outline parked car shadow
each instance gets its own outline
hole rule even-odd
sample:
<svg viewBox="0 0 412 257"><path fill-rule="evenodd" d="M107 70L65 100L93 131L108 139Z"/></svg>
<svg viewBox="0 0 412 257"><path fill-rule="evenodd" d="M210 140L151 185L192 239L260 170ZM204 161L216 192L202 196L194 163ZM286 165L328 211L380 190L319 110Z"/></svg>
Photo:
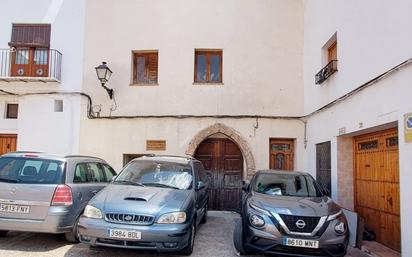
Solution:
<svg viewBox="0 0 412 257"><path fill-rule="evenodd" d="M236 257L238 256L233 246L232 237L234 221L239 215L228 212L216 212L210 211L208 217L208 221L206 224L200 225L195 241L194 251L191 257L208 257L215 256ZM94 249L90 249L86 244L80 244L78 245L73 245L66 253L63 257L78 257L82 256L101 257L127 257L131 256L148 257L179 257L183 255L176 253L164 253L160 254L156 252L121 249L101 247ZM257 254L255 257L259 257Z"/></svg>
<svg viewBox="0 0 412 257"><path fill-rule="evenodd" d="M64 235L60 234L55 235L51 234L36 233L16 232L9 232L6 237L0 237L0 250L17 251L29 252L34 253L48 252L62 247L68 245L67 241L65 239Z"/></svg>

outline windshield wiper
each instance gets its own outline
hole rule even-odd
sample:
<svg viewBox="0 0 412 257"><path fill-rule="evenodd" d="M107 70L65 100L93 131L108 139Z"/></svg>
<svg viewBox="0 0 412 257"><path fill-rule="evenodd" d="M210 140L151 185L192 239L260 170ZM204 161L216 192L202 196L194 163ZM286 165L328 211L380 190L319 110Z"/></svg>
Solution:
<svg viewBox="0 0 412 257"><path fill-rule="evenodd" d="M18 179L12 179L4 178L0 178L0 181L6 182L17 183L21 181Z"/></svg>
<svg viewBox="0 0 412 257"><path fill-rule="evenodd" d="M130 181L124 180L115 180L113 183L125 184L130 185L135 185L144 187L145 185L142 184L142 183Z"/></svg>
<svg viewBox="0 0 412 257"><path fill-rule="evenodd" d="M152 183L144 183L143 185L158 187L162 187L176 189L180 189L180 188L170 185L160 183L156 183L154 182Z"/></svg>

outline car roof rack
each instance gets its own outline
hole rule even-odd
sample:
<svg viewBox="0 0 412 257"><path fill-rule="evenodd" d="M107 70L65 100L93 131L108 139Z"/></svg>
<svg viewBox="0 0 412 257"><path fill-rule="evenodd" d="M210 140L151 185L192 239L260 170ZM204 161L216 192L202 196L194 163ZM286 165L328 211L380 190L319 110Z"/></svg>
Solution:
<svg viewBox="0 0 412 257"><path fill-rule="evenodd" d="M193 156L187 155L174 155L160 154L162 155L156 154L146 154L140 157L137 158L152 157L165 157L180 158L184 158L192 160L196 160Z"/></svg>

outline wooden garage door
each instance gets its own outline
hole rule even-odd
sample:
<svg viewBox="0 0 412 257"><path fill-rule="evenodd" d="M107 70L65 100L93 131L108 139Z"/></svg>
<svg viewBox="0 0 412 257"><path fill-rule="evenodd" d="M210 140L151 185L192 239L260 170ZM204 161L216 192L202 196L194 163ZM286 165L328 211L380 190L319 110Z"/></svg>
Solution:
<svg viewBox="0 0 412 257"><path fill-rule="evenodd" d="M398 132L396 128L384 131L355 137L354 142L355 164L355 207L360 216L364 218L366 225L376 233L377 241L395 250L400 251L400 205L399 182Z"/></svg>
<svg viewBox="0 0 412 257"><path fill-rule="evenodd" d="M16 151L17 141L17 135L11 134L0 134L0 155L10 152Z"/></svg>
<svg viewBox="0 0 412 257"><path fill-rule="evenodd" d="M214 210L223 210L240 211L241 192L243 167L243 157L241 152L237 145L229 139L216 138L210 138L201 143L196 152L195 157L202 162L206 170L212 174L211 185L209 192L209 209Z"/></svg>

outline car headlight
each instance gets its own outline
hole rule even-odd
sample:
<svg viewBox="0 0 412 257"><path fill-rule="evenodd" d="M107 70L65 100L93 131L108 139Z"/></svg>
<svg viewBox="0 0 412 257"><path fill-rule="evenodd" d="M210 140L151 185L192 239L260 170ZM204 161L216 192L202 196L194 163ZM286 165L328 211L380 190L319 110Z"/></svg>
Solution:
<svg viewBox="0 0 412 257"><path fill-rule="evenodd" d="M254 214L253 214L249 216L249 220L252 225L258 228L260 228L264 226L265 225L265 221L264 220L261 216Z"/></svg>
<svg viewBox="0 0 412 257"><path fill-rule="evenodd" d="M271 216L269 212L264 209L263 209L252 203L249 203L249 206L256 211L266 215L269 216Z"/></svg>
<svg viewBox="0 0 412 257"><path fill-rule="evenodd" d="M162 224L180 224L185 222L186 220L186 213L184 212L172 212L174 213L169 213L161 215L158 220L157 223Z"/></svg>
<svg viewBox="0 0 412 257"><path fill-rule="evenodd" d="M342 216L343 215L343 211L341 210L340 210L334 214L328 216L327 221L330 221L338 218Z"/></svg>
<svg viewBox="0 0 412 257"><path fill-rule="evenodd" d="M84 211L84 213L83 215L88 218L100 219L104 217L103 216L101 210L93 206L89 205L87 205Z"/></svg>

